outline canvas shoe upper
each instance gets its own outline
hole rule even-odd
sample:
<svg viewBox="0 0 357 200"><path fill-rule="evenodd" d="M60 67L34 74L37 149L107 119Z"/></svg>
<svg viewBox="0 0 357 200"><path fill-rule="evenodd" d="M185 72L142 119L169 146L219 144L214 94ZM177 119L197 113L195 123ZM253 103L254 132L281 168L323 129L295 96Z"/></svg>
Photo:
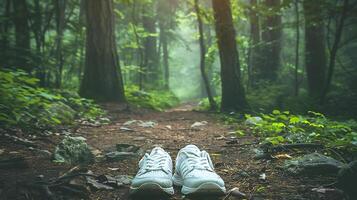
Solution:
<svg viewBox="0 0 357 200"><path fill-rule="evenodd" d="M213 164L209 155L206 151L200 151L198 147L194 145L189 145L184 148L180 150L177 156L176 161L176 166L175 173L173 177L173 181L175 185L182 186L182 193L186 195L190 194L199 193L209 193L224 194L225 190L224 182L220 176L215 173Z"/></svg>
<svg viewBox="0 0 357 200"><path fill-rule="evenodd" d="M142 193L148 192L152 193L153 192L164 192L171 195L174 193L172 179L171 180L172 174L172 162L171 158L166 151L159 147L157 147L152 150L150 154L147 153L139 162L139 170L137 174L132 181L131 188L131 193L133 194L139 192L144 192Z"/></svg>

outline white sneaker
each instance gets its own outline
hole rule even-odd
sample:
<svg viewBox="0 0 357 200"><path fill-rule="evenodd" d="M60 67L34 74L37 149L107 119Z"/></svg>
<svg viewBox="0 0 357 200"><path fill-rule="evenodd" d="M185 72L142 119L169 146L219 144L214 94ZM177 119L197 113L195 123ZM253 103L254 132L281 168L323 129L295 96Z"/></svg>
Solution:
<svg viewBox="0 0 357 200"><path fill-rule="evenodd" d="M204 195L208 194L217 195L223 195L226 190L224 184L224 182L220 176L215 173L213 164L208 153L205 151L201 151L197 146L193 145L189 145L184 148L180 150L177 156L176 161L176 166L175 173L173 177L173 183L178 186L182 186L182 194L187 195Z"/></svg>
<svg viewBox="0 0 357 200"><path fill-rule="evenodd" d="M173 195L174 193L173 185L172 180L172 162L171 158L167 152L159 147L157 147L152 150L150 154L145 154L145 156L140 160L139 165L139 170L137 174L133 180L130 189L130 193L135 195L136 194L151 195L149 194L155 195L164 194Z"/></svg>

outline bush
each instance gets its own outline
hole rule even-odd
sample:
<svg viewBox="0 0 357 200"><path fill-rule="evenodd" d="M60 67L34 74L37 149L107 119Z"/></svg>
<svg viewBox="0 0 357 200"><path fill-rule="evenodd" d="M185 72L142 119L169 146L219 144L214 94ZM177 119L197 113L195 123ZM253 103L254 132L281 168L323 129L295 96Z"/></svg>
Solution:
<svg viewBox="0 0 357 200"><path fill-rule="evenodd" d="M272 143L274 145L281 143L318 143L326 145L328 147L338 148L352 150L357 150L357 122L352 120L344 122L341 122L330 120L320 113L309 111L306 116L292 114L288 111L283 111L275 110L270 114L260 114L261 120L254 125L252 125L254 133L260 136L266 137L266 142ZM253 118L251 115L246 115L247 120Z"/></svg>
<svg viewBox="0 0 357 200"><path fill-rule="evenodd" d="M170 91L163 91L151 90L146 92L146 91L141 90L136 86L129 86L125 88L126 94L126 96L129 102L133 104L143 108L147 108L157 110L162 110L173 107L179 104L180 103L178 98Z"/></svg>
<svg viewBox="0 0 357 200"><path fill-rule="evenodd" d="M48 90L37 86L38 79L32 77L22 71L0 71L0 125L6 128L12 127L29 128L39 128L53 126L63 124L73 124L75 118L91 118L96 117L104 113L99 107L89 100L81 98L77 95L67 96L62 95L61 92Z"/></svg>
<svg viewBox="0 0 357 200"><path fill-rule="evenodd" d="M198 105L199 105L198 110L205 111L210 110L210 104L208 98L205 98L201 100ZM214 99L217 105L217 110L220 110L221 102L221 96L218 96L214 97Z"/></svg>

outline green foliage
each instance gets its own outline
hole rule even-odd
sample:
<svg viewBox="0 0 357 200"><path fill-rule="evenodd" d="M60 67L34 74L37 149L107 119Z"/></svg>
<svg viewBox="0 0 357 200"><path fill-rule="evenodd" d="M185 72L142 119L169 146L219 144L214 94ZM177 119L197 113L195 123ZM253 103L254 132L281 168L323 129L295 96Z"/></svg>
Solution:
<svg viewBox="0 0 357 200"><path fill-rule="evenodd" d="M320 143L325 145L328 147L348 149L357 149L357 122L352 120L345 122L340 122L331 120L324 116L323 114L311 111L310 110L306 116L292 114L288 111L283 111L275 110L269 114L259 114L262 120L253 125L253 130L257 135L266 137L266 142L272 143L274 145L281 143ZM251 114L244 116L248 119L252 118Z"/></svg>
<svg viewBox="0 0 357 200"><path fill-rule="evenodd" d="M16 126L22 128L38 128L58 125L63 124L73 124L75 118L92 118L103 114L103 111L96 105L92 101L80 98L78 95L74 94L69 95L69 93L52 91L43 88L37 87L38 80L21 71L0 71L0 124L5 127L9 127Z"/></svg>
<svg viewBox="0 0 357 200"><path fill-rule="evenodd" d="M210 110L210 106L208 98L206 98L202 99L199 103L198 111L199 110L205 111ZM219 110L220 109L221 101L221 96L217 96L215 97L214 98L214 99L217 105L217 109Z"/></svg>
<svg viewBox="0 0 357 200"><path fill-rule="evenodd" d="M136 86L129 86L125 88L126 92L126 96L129 102L134 104L140 107L152 109L157 110L162 110L173 107L179 104L179 100L172 92L168 91L163 91L151 90L147 92L141 90Z"/></svg>
<svg viewBox="0 0 357 200"><path fill-rule="evenodd" d="M283 97L285 97L286 90L286 86L277 84L274 84L266 82L262 82L253 89L248 90L247 95L247 99L252 109L253 110L258 111L270 111L279 104Z"/></svg>

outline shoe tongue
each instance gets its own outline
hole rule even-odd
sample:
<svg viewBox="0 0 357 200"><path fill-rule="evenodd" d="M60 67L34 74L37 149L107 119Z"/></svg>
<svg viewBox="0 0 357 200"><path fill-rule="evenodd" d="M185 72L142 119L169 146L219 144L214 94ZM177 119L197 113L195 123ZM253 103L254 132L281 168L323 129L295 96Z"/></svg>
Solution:
<svg viewBox="0 0 357 200"><path fill-rule="evenodd" d="M165 150L160 147L156 147L153 149L152 150L150 154L151 155L157 154L161 154L165 153Z"/></svg>
<svg viewBox="0 0 357 200"><path fill-rule="evenodd" d="M197 146L193 145L189 145L185 147L185 151L188 155L192 155L200 157L201 156L201 152L199 148Z"/></svg>

